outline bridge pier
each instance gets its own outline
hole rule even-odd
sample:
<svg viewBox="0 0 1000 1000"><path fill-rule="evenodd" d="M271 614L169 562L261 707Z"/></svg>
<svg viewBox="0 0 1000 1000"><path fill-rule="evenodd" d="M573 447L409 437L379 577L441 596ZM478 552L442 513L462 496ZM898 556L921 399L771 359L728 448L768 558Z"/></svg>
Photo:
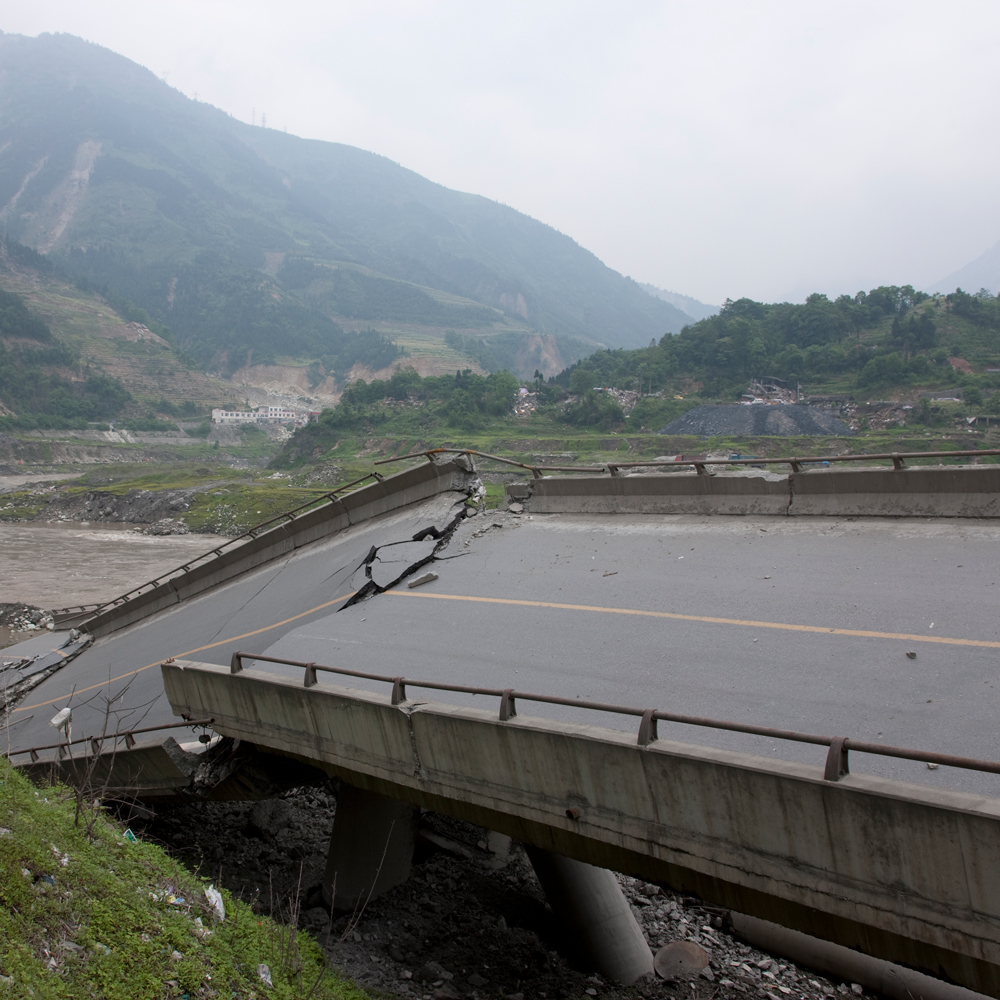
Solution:
<svg viewBox="0 0 1000 1000"><path fill-rule="evenodd" d="M642 976L654 974L653 956L613 872L525 844L525 848L554 913L569 929L582 959L590 964L604 978L629 985Z"/></svg>
<svg viewBox="0 0 1000 1000"><path fill-rule="evenodd" d="M392 798L343 783L337 797L337 806L322 886L324 902L335 910L352 911L405 881L410 875L419 807Z"/></svg>

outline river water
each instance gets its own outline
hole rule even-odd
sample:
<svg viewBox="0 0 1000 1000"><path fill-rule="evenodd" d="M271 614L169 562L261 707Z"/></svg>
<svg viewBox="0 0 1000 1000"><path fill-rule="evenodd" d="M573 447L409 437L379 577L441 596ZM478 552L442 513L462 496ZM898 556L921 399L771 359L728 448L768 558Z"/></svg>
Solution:
<svg viewBox="0 0 1000 1000"><path fill-rule="evenodd" d="M22 602L49 609L92 603L112 598L215 547L224 539L214 535L149 536L141 534L130 527L103 525L91 527L74 522L0 522L0 602Z"/></svg>

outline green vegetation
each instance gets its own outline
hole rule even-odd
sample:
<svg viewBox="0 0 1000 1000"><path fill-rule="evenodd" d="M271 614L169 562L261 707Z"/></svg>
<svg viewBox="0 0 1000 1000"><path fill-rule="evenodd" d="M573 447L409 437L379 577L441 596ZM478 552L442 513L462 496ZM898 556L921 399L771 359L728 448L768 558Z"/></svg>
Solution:
<svg viewBox="0 0 1000 1000"><path fill-rule="evenodd" d="M484 377L467 370L448 376L421 378L414 370L398 368L391 378L367 383L362 379L348 386L336 408L325 410L318 420L296 431L291 442L270 464L276 468L290 468L301 464L316 453L329 447L330 439L345 431L371 432L385 429L397 434L404 426L409 433L427 435L448 428L469 432L484 428L509 414L517 397L520 384L508 371L499 371Z"/></svg>
<svg viewBox="0 0 1000 1000"><path fill-rule="evenodd" d="M353 449L370 450L374 440L383 454L454 442L502 452L505 442L517 441L516 455L547 448L595 457L623 448L643 454L700 449L706 445L648 436L690 408L705 402L734 402L746 391L752 377L773 376L802 386L805 396L831 394L845 399L902 398L912 407L904 425L883 433L877 447L864 416L854 450L888 447L893 433L910 438L922 428L960 429L972 446L980 433L955 421L980 412L1000 413L1000 373L985 370L1000 367L1000 305L992 296L962 293L932 298L905 285L831 299L812 294L803 305L728 301L721 312L643 349L598 351L545 382L539 374L528 383L533 407L529 415L516 416L500 403L514 400L516 381L502 370L485 377L461 372L454 377L420 378L414 371L398 368L392 379L351 385L337 406L297 433L273 461L274 467L295 468L318 461L349 461ZM474 343L454 332L448 334L449 345L475 355L485 368L492 367L489 341ZM934 403L918 394L935 388L961 392L962 403ZM754 453L784 454L792 439L756 443ZM748 452L747 441L709 441L710 446ZM600 386L631 391L639 397L627 413L622 392L605 393ZM621 444L595 444L594 435L622 435ZM797 450L815 451L820 441L798 441ZM909 450L931 449L930 442L916 441Z"/></svg>
<svg viewBox="0 0 1000 1000"><path fill-rule="evenodd" d="M601 351L561 374L556 380L565 386L602 385L643 388L647 392L680 388L685 383L697 383L704 397L734 400L745 390L752 377L767 376L809 383L810 390L822 392L824 388L850 388L931 382L951 373L947 351L934 350L938 342L939 303L909 286L883 287L830 301L824 294L812 294L802 306L788 303L766 304L746 299L726 302L719 314L685 328L677 337L665 337L656 345L636 351ZM943 303L949 311L953 296ZM994 349L1000 354L999 340Z"/></svg>
<svg viewBox="0 0 1000 1000"><path fill-rule="evenodd" d="M225 919L221 922L206 895L207 880L189 872L156 845L135 839L120 823L73 790L55 787L35 788L4 759L0 759L0 987L8 996L55 1000L92 996L115 1000L192 996L258 996L289 1000L308 995L325 1000L363 1000L366 994L326 969L318 945L305 933L255 913L252 907L222 891ZM266 988L257 970L266 964L272 985Z"/></svg>
<svg viewBox="0 0 1000 1000"><path fill-rule="evenodd" d="M79 358L62 343L33 346L16 343L9 346L0 339L0 402L17 416L0 416L0 430L47 428L85 428L88 421L104 420L118 415L132 397L118 379L96 372L88 373L84 379L69 380L52 369L80 371ZM7 299L19 301L19 311L27 315L29 324L38 319L24 306L20 296L3 292Z"/></svg>
<svg viewBox="0 0 1000 1000"><path fill-rule="evenodd" d="M0 290L0 337L9 338L26 338L31 340L47 342L51 340L51 332L44 320L32 313L25 303L22 297L14 293Z"/></svg>

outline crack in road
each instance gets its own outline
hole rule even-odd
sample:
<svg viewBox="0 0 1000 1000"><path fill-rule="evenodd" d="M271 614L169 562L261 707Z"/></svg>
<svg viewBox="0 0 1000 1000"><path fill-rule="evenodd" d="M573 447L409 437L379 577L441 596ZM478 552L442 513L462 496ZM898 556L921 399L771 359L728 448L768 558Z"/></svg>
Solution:
<svg viewBox="0 0 1000 1000"><path fill-rule="evenodd" d="M466 517L466 511L464 506L441 530L433 525L424 528L408 538L378 546L372 546L363 564L367 582L352 595L339 610L343 610L394 587L423 567L439 558L439 554L447 547L459 525ZM377 561L387 565L389 561L380 560L379 553L384 549L389 549L395 546L423 541L429 538L434 539L436 543L429 554L409 564L392 580L384 585L378 584L372 577L372 567Z"/></svg>

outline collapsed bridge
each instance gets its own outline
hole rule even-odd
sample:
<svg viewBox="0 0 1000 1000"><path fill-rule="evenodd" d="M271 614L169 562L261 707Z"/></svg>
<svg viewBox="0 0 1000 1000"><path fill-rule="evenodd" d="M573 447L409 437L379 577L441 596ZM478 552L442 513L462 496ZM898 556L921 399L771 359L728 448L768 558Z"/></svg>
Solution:
<svg viewBox="0 0 1000 1000"><path fill-rule="evenodd" d="M610 867L692 892L719 906L999 996L998 829L995 664L1000 643L995 618L997 468L993 467L861 470L793 470L788 476L660 475L537 476L508 490L526 510L464 516L478 479L467 457L433 460L286 521L246 544L80 621L96 641L27 694L11 713L14 758L39 774L87 766L109 784L152 801L188 796L243 798L273 794L283 783L335 775L344 783L329 860L343 903L375 882L370 844L398 839L382 881L405 878L413 807L432 808L516 837L528 845L554 908L587 912L594 959L626 979L649 961L601 869ZM216 734L205 744L137 729L184 724L184 715ZM48 719L70 706L74 738L95 739L59 753ZM813 518L791 517L773 497L814 497ZM432 566L438 579L415 589L406 586ZM694 717L733 719L728 728L705 728ZM908 758L881 752L887 745L918 747ZM348 688L322 666L355 673ZM853 766L843 775L839 755L847 747ZM526 713L525 689L543 694ZM471 689L493 691L490 710ZM379 678L421 677L388 687ZM832 736L784 741L813 731Z"/></svg>

